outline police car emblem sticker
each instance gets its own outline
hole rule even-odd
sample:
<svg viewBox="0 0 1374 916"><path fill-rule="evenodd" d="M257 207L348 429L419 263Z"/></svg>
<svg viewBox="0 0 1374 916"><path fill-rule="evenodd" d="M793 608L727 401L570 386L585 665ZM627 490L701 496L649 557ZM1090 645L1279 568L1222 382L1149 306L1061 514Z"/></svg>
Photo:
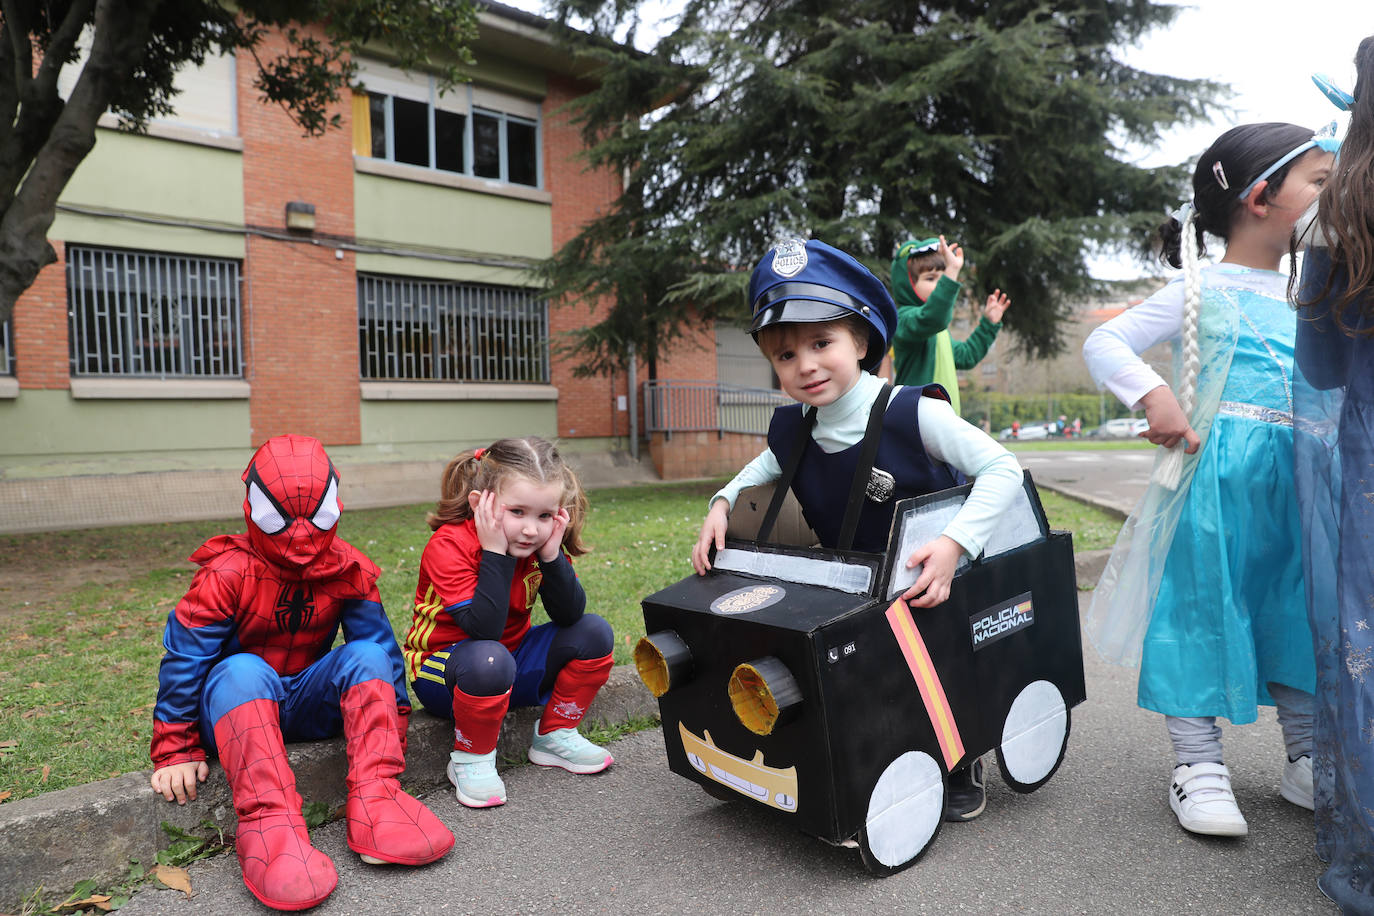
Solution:
<svg viewBox="0 0 1374 916"><path fill-rule="evenodd" d="M772 269L777 275L786 278L793 277L805 267L808 261L808 257L804 241L797 238L791 238L780 242L775 248Z"/></svg>
<svg viewBox="0 0 1374 916"><path fill-rule="evenodd" d="M734 615L747 613L775 604L785 596L786 592L782 587L773 585L760 585L737 589L721 596L711 603L710 608L712 612L723 615Z"/></svg>
<svg viewBox="0 0 1374 916"><path fill-rule="evenodd" d="M1031 592L1026 592L1009 600L1000 602L970 618L972 645L975 652L996 641L1034 624L1034 612Z"/></svg>

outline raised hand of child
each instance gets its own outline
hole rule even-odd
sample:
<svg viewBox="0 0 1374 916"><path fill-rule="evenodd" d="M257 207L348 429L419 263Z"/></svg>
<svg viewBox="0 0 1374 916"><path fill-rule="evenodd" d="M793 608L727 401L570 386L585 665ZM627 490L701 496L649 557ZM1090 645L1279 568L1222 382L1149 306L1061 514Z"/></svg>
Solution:
<svg viewBox="0 0 1374 916"><path fill-rule="evenodd" d="M564 534L570 522L570 516L566 507L560 507L553 520L553 525L548 539L537 550L538 561L546 563L552 562L557 559L561 551Z"/></svg>
<svg viewBox="0 0 1374 916"><path fill-rule="evenodd" d="M206 781L209 773L208 764L204 761L190 761L166 765L155 770L149 780L154 791L160 794L168 801L175 801L183 806L189 800L195 800L197 792L197 783Z"/></svg>
<svg viewBox="0 0 1374 916"><path fill-rule="evenodd" d="M927 608L939 605L949 598L952 580L960 557L964 551L960 544L947 536L942 535L916 549L906 561L908 570L922 564L922 571L914 583L901 597L911 606Z"/></svg>
<svg viewBox="0 0 1374 916"><path fill-rule="evenodd" d="M1000 324L1004 313L1010 304L1010 299L997 288L989 297L985 305L984 313L988 320L995 324Z"/></svg>
<svg viewBox="0 0 1374 916"><path fill-rule="evenodd" d="M477 496L475 502L471 502L474 521L479 542L483 550L506 555L508 549L508 541L503 527L504 506L500 504L495 491L483 490Z"/></svg>
<svg viewBox="0 0 1374 916"><path fill-rule="evenodd" d="M1172 390L1167 385L1159 385L1140 399L1145 408L1148 428L1138 435L1154 444L1169 448L1173 447L1183 439L1187 444L1184 450L1187 455L1196 453L1200 445L1200 438L1194 430Z"/></svg>
<svg viewBox="0 0 1374 916"><path fill-rule="evenodd" d="M693 548L691 558L693 568L699 575L703 575L712 568L709 559L710 548L714 545L717 550L723 548L728 523L729 503L723 498L714 501L700 529L698 540Z"/></svg>
<svg viewBox="0 0 1374 916"><path fill-rule="evenodd" d="M938 254L943 258L945 264L944 273L949 279L957 281L959 273L964 263L964 256L961 246L947 243L945 238L942 234L939 238Z"/></svg>

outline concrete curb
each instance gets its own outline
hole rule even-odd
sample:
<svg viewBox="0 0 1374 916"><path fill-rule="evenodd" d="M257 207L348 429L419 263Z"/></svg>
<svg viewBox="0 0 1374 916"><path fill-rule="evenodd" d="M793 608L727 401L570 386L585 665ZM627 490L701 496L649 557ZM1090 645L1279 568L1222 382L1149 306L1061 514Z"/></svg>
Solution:
<svg viewBox="0 0 1374 916"><path fill-rule="evenodd" d="M212 763L210 776L194 801L182 806L167 803L151 791L147 770L0 805L0 908L16 907L38 886L65 891L85 879L114 883L125 875L131 859L151 866L157 851L170 844L162 822L201 836L207 835L206 821L230 838L236 825L229 787L217 763ZM347 766L342 738L288 745L288 754L301 796L307 803L320 802L337 812L346 802L345 777ZM451 723L417 710L408 731L408 767L401 780L406 789L419 796L450 792L445 770L452 739ZM643 686L631 665L618 666L588 711L587 721L618 726L636 717L657 716L657 703ZM498 746L498 760L523 763L540 709L524 708L512 711L504 721Z"/></svg>

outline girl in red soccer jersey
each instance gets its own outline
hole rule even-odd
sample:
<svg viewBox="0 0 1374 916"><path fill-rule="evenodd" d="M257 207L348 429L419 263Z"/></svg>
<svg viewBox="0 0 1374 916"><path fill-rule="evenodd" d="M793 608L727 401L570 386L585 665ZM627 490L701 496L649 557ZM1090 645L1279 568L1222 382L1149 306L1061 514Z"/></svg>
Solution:
<svg viewBox="0 0 1374 916"><path fill-rule="evenodd" d="M612 668L612 629L602 617L584 613L586 597L569 560L587 551L580 538L587 502L572 471L549 441L533 437L499 440L490 447L461 453L443 472L441 499L427 520L434 531L422 555L412 624L403 648L412 689L427 711L454 719L455 737L447 772L462 805L487 808L505 803L505 787L495 768L496 743L503 718L510 705L544 705L529 751L530 761L582 774L599 772L614 763L611 754L581 736L576 727ZM530 615L537 595L551 621L531 628Z"/></svg>

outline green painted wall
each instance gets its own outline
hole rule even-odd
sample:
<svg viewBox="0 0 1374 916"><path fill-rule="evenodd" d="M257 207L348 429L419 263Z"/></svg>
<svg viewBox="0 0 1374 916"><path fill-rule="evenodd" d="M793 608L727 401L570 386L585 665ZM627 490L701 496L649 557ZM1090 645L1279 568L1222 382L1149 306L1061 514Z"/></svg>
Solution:
<svg viewBox="0 0 1374 916"><path fill-rule="evenodd" d="M81 164L59 200L65 204L157 216L161 219L208 221L242 228L244 209L241 152L99 128L95 149ZM59 211L49 236L73 242L242 258L245 249L242 233L222 233Z"/></svg>
<svg viewBox="0 0 1374 916"><path fill-rule="evenodd" d="M557 435L556 401L362 401L360 416L363 448L355 456L363 459L370 447L386 457L425 460L447 458L467 447L487 444L500 437L537 435L553 438Z"/></svg>
<svg viewBox="0 0 1374 916"><path fill-rule="evenodd" d="M547 204L358 172L355 176L355 227L359 240L383 240L399 246L412 245L425 249L468 252L498 258L512 256L543 260L552 254L552 212ZM529 284L531 279L518 269L359 253L358 270L504 284Z"/></svg>
<svg viewBox="0 0 1374 916"><path fill-rule="evenodd" d="M476 64L470 69L474 84L487 85L541 100L547 93L546 73L543 68L524 65L496 54L484 53L480 45L476 50Z"/></svg>
<svg viewBox="0 0 1374 916"><path fill-rule="evenodd" d="M73 399L67 390L23 390L13 399L0 400L0 462L7 476L59 476L71 474L114 473L152 470L195 469L242 464L242 451L251 445L248 400L153 400ZM228 465L219 464L219 456L234 456Z"/></svg>

